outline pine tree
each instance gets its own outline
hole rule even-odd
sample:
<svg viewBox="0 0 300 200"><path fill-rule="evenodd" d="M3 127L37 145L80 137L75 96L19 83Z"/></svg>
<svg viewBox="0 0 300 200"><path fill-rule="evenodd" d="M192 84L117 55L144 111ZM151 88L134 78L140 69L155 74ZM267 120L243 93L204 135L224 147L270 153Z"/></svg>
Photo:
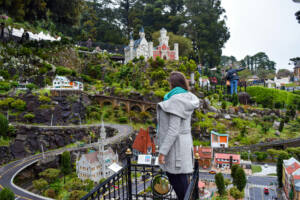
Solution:
<svg viewBox="0 0 300 200"><path fill-rule="evenodd" d="M288 158L287 157L287 156L283 154L280 154L278 157L277 162L277 166L276 171L277 169L278 186L281 188L283 185L282 181L283 165L283 160Z"/></svg>
<svg viewBox="0 0 300 200"><path fill-rule="evenodd" d="M223 173L217 173L215 176L215 182L217 186L218 190L218 193L221 195L219 196L223 196L225 193L225 185L224 178L222 174Z"/></svg>
<svg viewBox="0 0 300 200"><path fill-rule="evenodd" d="M239 167L238 165L233 165L231 168L231 176L233 180L233 184L236 185L235 182L236 179L235 178L236 172Z"/></svg>
<svg viewBox="0 0 300 200"><path fill-rule="evenodd" d="M72 170L71 163L70 152L68 151L64 151L66 152L63 152L61 159L61 170L64 175L64 183L65 181L65 175L70 174Z"/></svg>
<svg viewBox="0 0 300 200"><path fill-rule="evenodd" d="M6 117L2 114L0 114L0 136L4 136L5 137L7 136L8 128L8 121Z"/></svg>
<svg viewBox="0 0 300 200"><path fill-rule="evenodd" d="M243 168L242 167L238 167L237 171L236 169L235 177L236 181L235 179L235 183L237 187L240 191L244 191L243 190L245 187L247 183L247 180L246 175Z"/></svg>

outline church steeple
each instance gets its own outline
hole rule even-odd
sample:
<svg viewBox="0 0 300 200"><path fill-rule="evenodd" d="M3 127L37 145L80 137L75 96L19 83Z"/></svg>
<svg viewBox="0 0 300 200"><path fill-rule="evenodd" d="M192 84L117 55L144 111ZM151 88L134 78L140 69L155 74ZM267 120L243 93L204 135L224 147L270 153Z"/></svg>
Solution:
<svg viewBox="0 0 300 200"><path fill-rule="evenodd" d="M139 32L140 38L145 38L145 34L144 29L142 26Z"/></svg>

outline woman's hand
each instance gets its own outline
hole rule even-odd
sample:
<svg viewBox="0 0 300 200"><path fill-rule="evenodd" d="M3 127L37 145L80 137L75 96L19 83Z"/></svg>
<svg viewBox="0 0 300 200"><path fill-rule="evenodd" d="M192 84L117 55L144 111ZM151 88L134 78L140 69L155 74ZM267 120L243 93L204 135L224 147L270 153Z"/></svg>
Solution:
<svg viewBox="0 0 300 200"><path fill-rule="evenodd" d="M165 156L163 154L159 154L159 159L158 157L159 163L160 164L165 164Z"/></svg>

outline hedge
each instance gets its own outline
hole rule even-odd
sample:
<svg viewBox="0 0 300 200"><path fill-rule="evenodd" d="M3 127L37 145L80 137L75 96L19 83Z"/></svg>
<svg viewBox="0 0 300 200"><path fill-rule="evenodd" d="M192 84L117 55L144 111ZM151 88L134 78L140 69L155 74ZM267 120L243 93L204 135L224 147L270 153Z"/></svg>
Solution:
<svg viewBox="0 0 300 200"><path fill-rule="evenodd" d="M253 99L255 101L259 104L261 104L265 107L267 107L272 108L274 103L274 105L278 105L278 107L283 108L285 104L286 105L296 105L300 110L300 95L294 94L293 93L282 90L275 89L262 87L258 86L252 86L247 88L247 92Z"/></svg>

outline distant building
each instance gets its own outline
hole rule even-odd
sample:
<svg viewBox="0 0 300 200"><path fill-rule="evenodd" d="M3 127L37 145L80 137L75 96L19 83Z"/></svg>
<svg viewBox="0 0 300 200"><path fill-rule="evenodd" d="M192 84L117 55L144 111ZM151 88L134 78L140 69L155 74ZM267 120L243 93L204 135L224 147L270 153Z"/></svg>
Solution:
<svg viewBox="0 0 300 200"><path fill-rule="evenodd" d="M146 130L145 130L141 128L137 136L136 137L132 146L133 152L133 154L137 160L138 155L143 154L151 154L155 153L155 145L154 140L150 137L149 132L149 128Z"/></svg>
<svg viewBox="0 0 300 200"><path fill-rule="evenodd" d="M226 148L228 147L229 135L230 134L224 134L218 133L214 131L211 131L211 147L216 148L214 147L218 148L221 147Z"/></svg>
<svg viewBox="0 0 300 200"><path fill-rule="evenodd" d="M160 31L159 46L157 47L153 47L153 42L148 42L145 37L145 34L143 26L140 30L139 34L140 38L137 40L133 40L132 36L131 36L129 45L128 46L124 48L125 58L125 63L127 63L135 58L140 58L138 57L142 56L146 59L148 59L152 57L154 59L159 56L160 57L166 60L179 60L179 47L177 43L174 44L174 50L170 50L169 43L168 45L169 39L167 35L167 30L163 28Z"/></svg>
<svg viewBox="0 0 300 200"><path fill-rule="evenodd" d="M53 87L50 89L59 90L83 90L83 83L76 81L70 81L67 77L63 76L56 76L53 81Z"/></svg>
<svg viewBox="0 0 300 200"><path fill-rule="evenodd" d="M216 153L215 156L214 163L217 168L228 168L232 167L229 165L239 165L241 160L239 154L232 154L220 153Z"/></svg>
<svg viewBox="0 0 300 200"><path fill-rule="evenodd" d="M287 84L291 83L290 80L291 78L290 77L286 77L279 79L276 77L275 76L274 80L276 87L280 85L281 86L283 86Z"/></svg>
<svg viewBox="0 0 300 200"><path fill-rule="evenodd" d="M290 199L290 194L293 193L294 197L293 199L295 200L299 200L300 198L300 162L294 158L293 157L291 158L283 161L283 174L282 179L284 192L286 196L286 199Z"/></svg>
<svg viewBox="0 0 300 200"><path fill-rule="evenodd" d="M102 178L106 178L109 177L114 174L114 172L111 168L111 166L115 166L118 161L118 157L117 153L114 153L112 149L109 146L109 148L105 150L104 147L104 143L106 136L105 127L104 129L103 121L100 133L100 137L101 137L98 141L99 146L99 150L97 151L82 155L80 159L76 161L76 170L78 177L82 180L90 179L91 180L98 183Z"/></svg>
<svg viewBox="0 0 300 200"><path fill-rule="evenodd" d="M198 153L200 158L199 161L199 166L204 169L209 168L211 167L212 155L212 148L210 147L206 147L194 146L194 154Z"/></svg>
<svg viewBox="0 0 300 200"><path fill-rule="evenodd" d="M18 83L17 90L28 90L27 85L30 84L28 81L24 82L20 82L20 80Z"/></svg>
<svg viewBox="0 0 300 200"><path fill-rule="evenodd" d="M300 81L300 60L299 60L295 62L294 73L294 81Z"/></svg>

